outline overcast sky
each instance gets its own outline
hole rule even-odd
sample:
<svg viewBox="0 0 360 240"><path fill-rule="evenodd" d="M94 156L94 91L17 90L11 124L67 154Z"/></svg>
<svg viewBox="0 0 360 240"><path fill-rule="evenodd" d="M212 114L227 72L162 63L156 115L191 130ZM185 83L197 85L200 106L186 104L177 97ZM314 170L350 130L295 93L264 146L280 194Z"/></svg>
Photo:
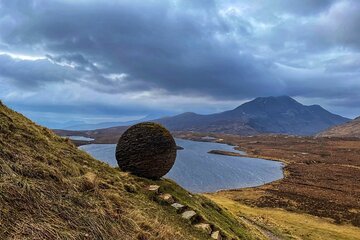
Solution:
<svg viewBox="0 0 360 240"><path fill-rule="evenodd" d="M114 0L110 1L74 0L0 0L0 100L38 122L50 126L54 122L76 121L95 122L130 120L149 115L167 115L190 111L209 113L230 109L246 101L259 96L290 95L305 104L319 104L331 111L349 117L360 116L360 1L356 0L213 0Z"/></svg>

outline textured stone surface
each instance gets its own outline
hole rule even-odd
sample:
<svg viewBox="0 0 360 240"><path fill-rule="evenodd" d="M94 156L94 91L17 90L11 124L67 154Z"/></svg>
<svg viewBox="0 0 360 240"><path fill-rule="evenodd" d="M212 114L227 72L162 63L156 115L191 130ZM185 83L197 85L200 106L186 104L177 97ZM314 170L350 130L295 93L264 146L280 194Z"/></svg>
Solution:
<svg viewBox="0 0 360 240"><path fill-rule="evenodd" d="M185 206L179 203L174 203L170 205L177 210L176 211L176 212L181 213L185 207Z"/></svg>
<svg viewBox="0 0 360 240"><path fill-rule="evenodd" d="M159 193L159 190L160 186L156 185L150 185L148 188L148 190L152 192Z"/></svg>
<svg viewBox="0 0 360 240"><path fill-rule="evenodd" d="M171 194L165 193L166 194L162 194L158 197L161 197L159 198L166 202L170 204L173 204L174 203L174 199Z"/></svg>
<svg viewBox="0 0 360 240"><path fill-rule="evenodd" d="M195 211L191 210L187 211L186 210L183 214L182 212L182 218L189 220L190 220L196 216L197 215Z"/></svg>
<svg viewBox="0 0 360 240"><path fill-rule="evenodd" d="M176 210L180 210L184 208L185 206L179 203L173 203L171 206L175 208Z"/></svg>
<svg viewBox="0 0 360 240"><path fill-rule="evenodd" d="M116 150L116 157L119 166L122 170L130 172L138 176L154 179L157 179L165 175L171 168L175 162L176 154L176 145L175 141L168 130L158 124L149 122L146 122L137 124L129 128L121 137L118 142Z"/></svg>
<svg viewBox="0 0 360 240"><path fill-rule="evenodd" d="M201 223L194 225L194 227L203 231L210 235L212 233L212 229L210 225L211 224L205 223Z"/></svg>
<svg viewBox="0 0 360 240"><path fill-rule="evenodd" d="M211 238L218 240L222 240L222 235L221 237L220 231L215 231L211 234Z"/></svg>

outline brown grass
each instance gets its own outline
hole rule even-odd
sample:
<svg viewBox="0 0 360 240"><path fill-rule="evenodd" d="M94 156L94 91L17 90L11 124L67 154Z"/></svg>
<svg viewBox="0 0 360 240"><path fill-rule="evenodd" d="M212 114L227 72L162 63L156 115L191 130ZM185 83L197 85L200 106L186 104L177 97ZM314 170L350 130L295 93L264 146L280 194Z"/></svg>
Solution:
<svg viewBox="0 0 360 240"><path fill-rule="evenodd" d="M157 239L208 239L206 235L195 229L187 222L182 220L171 207L161 206L154 200L145 189L152 181L136 177L113 168L104 163L96 160L78 149L68 140L57 136L47 129L36 125L21 115L0 104L0 235L0 239L139 239L144 240ZM244 238L251 238L232 216L224 210L218 212L219 207L215 204L206 208L196 208L208 200L200 196L189 198L189 193L182 189L172 182L162 180L155 183L175 192L178 199L183 199L206 219L211 219L213 224L229 236L235 239Z"/></svg>
<svg viewBox="0 0 360 240"><path fill-rule="evenodd" d="M240 202L255 206L281 208L296 212L302 212L333 219L337 223L349 223L360 227L360 141L353 139L340 139L282 136L262 136L244 137L220 134L211 135L223 139L223 142L238 146L250 156L282 161L287 165L284 169L285 179L255 188L221 192L217 194ZM198 140L207 134L178 133L178 136Z"/></svg>

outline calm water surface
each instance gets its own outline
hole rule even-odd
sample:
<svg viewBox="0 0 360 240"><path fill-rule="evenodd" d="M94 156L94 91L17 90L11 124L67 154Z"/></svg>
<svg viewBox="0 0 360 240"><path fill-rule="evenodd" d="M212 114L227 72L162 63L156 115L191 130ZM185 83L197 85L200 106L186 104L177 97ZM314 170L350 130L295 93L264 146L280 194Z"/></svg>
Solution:
<svg viewBox="0 0 360 240"><path fill-rule="evenodd" d="M65 136L68 138L72 140L85 141L92 141L95 139L81 136Z"/></svg>
<svg viewBox="0 0 360 240"><path fill-rule="evenodd" d="M176 161L173 167L165 177L172 179L187 190L194 192L212 192L223 189L228 189L249 187L258 186L279 179L283 177L282 169L283 165L279 162L253 158L243 157L234 157L207 153L211 150L220 150L244 153L236 150L231 146L224 144L204 142L199 142L180 139L176 139L176 143L185 149L178 151ZM79 147L94 157L113 166L117 166L117 162L115 158L115 144L92 144Z"/></svg>

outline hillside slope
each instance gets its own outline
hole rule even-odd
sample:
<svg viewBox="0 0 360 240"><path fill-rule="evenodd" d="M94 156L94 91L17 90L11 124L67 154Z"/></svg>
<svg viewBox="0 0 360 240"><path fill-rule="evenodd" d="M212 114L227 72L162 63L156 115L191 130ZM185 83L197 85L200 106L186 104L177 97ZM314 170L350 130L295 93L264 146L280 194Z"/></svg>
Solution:
<svg viewBox="0 0 360 240"><path fill-rule="evenodd" d="M220 113L208 115L201 115L193 113L187 113L175 116L154 120L162 124L171 130L176 131L188 131L205 132L224 133L246 135L253 135L259 133L273 133L303 135L312 135L332 126L343 123L349 120L349 119L331 113L317 105L306 106L287 96L282 96L278 97L259 97L232 110Z"/></svg>
<svg viewBox="0 0 360 240"><path fill-rule="evenodd" d="M171 206L159 203L154 195L148 192L147 187L151 184L160 184L160 191L172 194L176 200L186 205L195 211L204 220L212 224L213 228L218 229L230 239L252 239L232 215L206 198L198 195L191 195L174 183L168 180L151 181L130 175L94 159L78 149L66 139L57 136L47 129L36 125L28 119L4 106L0 103L0 239L163 239L209 239L208 235L194 228L189 222L182 219Z"/></svg>
<svg viewBox="0 0 360 240"><path fill-rule="evenodd" d="M319 137L349 137L360 138L360 116L352 121L348 122L344 124L339 125L326 130L317 135Z"/></svg>

